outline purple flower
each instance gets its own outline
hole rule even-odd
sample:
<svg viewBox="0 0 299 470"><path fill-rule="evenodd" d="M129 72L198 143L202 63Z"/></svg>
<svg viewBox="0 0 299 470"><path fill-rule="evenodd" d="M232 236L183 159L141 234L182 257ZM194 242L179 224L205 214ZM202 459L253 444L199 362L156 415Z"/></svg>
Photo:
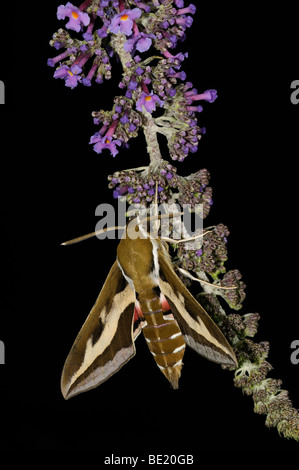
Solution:
<svg viewBox="0 0 299 470"><path fill-rule="evenodd" d="M187 106L187 110L190 112L201 112L203 111L203 107L200 105L196 106Z"/></svg>
<svg viewBox="0 0 299 470"><path fill-rule="evenodd" d="M193 18L190 16L184 16L176 18L176 23L184 28L190 28L193 22Z"/></svg>
<svg viewBox="0 0 299 470"><path fill-rule="evenodd" d="M124 49L128 52L132 51L134 47L140 52L144 52L148 50L151 46L152 42L151 38L155 38L154 34L147 34L142 32L137 35L138 36L133 36L132 38L128 39L124 45Z"/></svg>
<svg viewBox="0 0 299 470"><path fill-rule="evenodd" d="M136 2L135 0L135 2L138 7L143 9L147 12L149 12L151 8L149 7L151 6L146 5L142 2Z"/></svg>
<svg viewBox="0 0 299 470"><path fill-rule="evenodd" d="M117 189L113 191L113 196L116 200L117 199L121 197L121 195L118 190L119 189Z"/></svg>
<svg viewBox="0 0 299 470"><path fill-rule="evenodd" d="M196 11L196 6L194 4L190 4L188 7L180 9L177 12L177 14L180 15L189 13L194 14Z"/></svg>
<svg viewBox="0 0 299 470"><path fill-rule="evenodd" d="M66 86L71 88L72 89L77 86L79 80L81 82L82 78L79 74L83 71L82 70L78 65L74 65L70 68L65 65L60 66L62 67L57 68L57 69L54 74L54 78L60 78L65 79L65 84Z"/></svg>
<svg viewBox="0 0 299 470"><path fill-rule="evenodd" d="M129 132L132 132L136 130L136 127L132 122L129 126Z"/></svg>
<svg viewBox="0 0 299 470"><path fill-rule="evenodd" d="M214 89L208 89L210 90L206 90L202 95L205 100L211 103L215 101L216 100L218 96L217 95L217 91Z"/></svg>
<svg viewBox="0 0 299 470"><path fill-rule="evenodd" d="M136 89L138 85L137 81L134 79L130 80L130 81L128 85L128 89L131 90L136 90Z"/></svg>
<svg viewBox="0 0 299 470"><path fill-rule="evenodd" d="M155 190L156 189L152 188L148 190L148 194L149 196L153 196L155 194Z"/></svg>
<svg viewBox="0 0 299 470"><path fill-rule="evenodd" d="M56 63L61 61L70 55L77 52L77 49L75 48L71 48L69 49L68 49L64 52L53 58L49 58L47 62L47 65L53 67L54 67Z"/></svg>
<svg viewBox="0 0 299 470"><path fill-rule="evenodd" d="M202 100L209 101L207 102L213 103L217 98L217 91L214 89L209 89L204 92L205 93L200 94L194 93L196 94L192 94L192 91L191 92L187 92L186 95L188 95L188 93L191 93L191 94L188 98L193 101Z"/></svg>
<svg viewBox="0 0 299 470"><path fill-rule="evenodd" d="M155 37L152 34L150 38L150 36L142 32L140 33L140 37L137 41L136 44L136 48L139 52L143 52L147 51L151 47L152 41L151 37Z"/></svg>
<svg viewBox="0 0 299 470"><path fill-rule="evenodd" d="M90 140L90 144L95 144L93 148L95 152L100 153L102 153L103 148L104 149L108 149L111 153L114 158L118 152L116 145L120 145L121 143L118 139L113 140L110 136L102 136L98 131L96 134L92 136Z"/></svg>
<svg viewBox="0 0 299 470"><path fill-rule="evenodd" d="M73 30L80 33L82 23L86 27L90 22L90 18L88 14L82 12L76 7L69 2L65 5L60 5L57 10L57 17L59 20L68 17L69 19L68 23L66 24L66 28Z"/></svg>
<svg viewBox="0 0 299 470"><path fill-rule="evenodd" d="M164 101L160 100L160 98L152 92L150 94L143 92L142 92L136 104L136 108L138 111L142 111L142 106L144 106L146 110L147 111L151 113L156 110L156 103L160 105L158 106L163 106L164 102Z"/></svg>
<svg viewBox="0 0 299 470"><path fill-rule="evenodd" d="M54 48L58 50L62 47L62 45L59 41L55 41L53 45Z"/></svg>
<svg viewBox="0 0 299 470"><path fill-rule="evenodd" d="M117 199L121 197L130 189L132 188L127 185L120 187L119 185L113 192L113 196L116 200Z"/></svg>
<svg viewBox="0 0 299 470"><path fill-rule="evenodd" d="M120 119L120 121L124 124L128 122L129 122L129 118L128 118L127 114L124 114Z"/></svg>
<svg viewBox="0 0 299 470"><path fill-rule="evenodd" d="M127 36L130 36L132 33L133 24L133 20L140 17L142 12L139 8L135 8L131 10L127 9L124 10L120 13L115 15L112 19L110 26L109 25L110 32L117 34L118 32L123 33Z"/></svg>
<svg viewBox="0 0 299 470"><path fill-rule="evenodd" d="M99 37L103 38L108 36L107 29L108 29L108 25L103 25L102 28L101 28L97 30L97 35L98 33Z"/></svg>
<svg viewBox="0 0 299 470"><path fill-rule="evenodd" d="M144 73L144 69L142 67L138 66L135 70L136 74L139 76L143 74Z"/></svg>

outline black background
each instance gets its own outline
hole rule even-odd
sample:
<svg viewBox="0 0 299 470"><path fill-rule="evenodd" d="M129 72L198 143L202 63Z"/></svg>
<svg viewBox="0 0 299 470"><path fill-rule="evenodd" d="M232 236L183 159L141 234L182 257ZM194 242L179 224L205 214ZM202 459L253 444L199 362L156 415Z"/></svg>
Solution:
<svg viewBox="0 0 299 470"><path fill-rule="evenodd" d="M81 86L71 90L52 77L54 70L46 65L47 58L57 54L48 44L54 31L65 24L55 18L56 9L60 2L55 0L15 14L7 9L7 29L1 32L1 77L6 86L6 104L1 107L1 218L3 282L1 300L0 337L6 348L6 364L0 367L2 421L0 446L4 449L43 450L93 450L100 458L111 453L122 456L172 452L198 455L205 450L265 449L291 450L299 446L293 441L286 440L264 426L265 416L254 415L252 399L233 386L233 375L187 349L179 390L173 391L154 363L142 337L136 341L137 354L124 368L99 388L65 402L60 392L60 374L66 356L100 289L115 258L117 241L95 239L70 247L59 246L61 242L93 230L97 220L93 211L99 203L115 203L107 186L107 175L120 169L146 165L148 161L143 135L131 141L130 150L122 149L114 160L107 152L97 155L89 144L89 138L97 129L90 116L93 110L110 109L114 95L119 93L120 67L114 65L112 81L89 88ZM208 128L197 153L189 156L177 169L183 176L204 167L210 171L214 203L206 224L223 223L230 229L228 269L239 269L247 286L247 298L240 313L259 312L261 317L257 341L270 341L269 362L275 367L270 377L281 378L294 403L298 407L298 367L290 362L291 342L299 337L297 298L297 140L299 107L290 102L290 83L298 77L295 1L269 7L239 6L201 2L181 50L190 52L183 66L188 78L200 92L208 88L217 88L219 97L214 104L206 103L198 123Z"/></svg>

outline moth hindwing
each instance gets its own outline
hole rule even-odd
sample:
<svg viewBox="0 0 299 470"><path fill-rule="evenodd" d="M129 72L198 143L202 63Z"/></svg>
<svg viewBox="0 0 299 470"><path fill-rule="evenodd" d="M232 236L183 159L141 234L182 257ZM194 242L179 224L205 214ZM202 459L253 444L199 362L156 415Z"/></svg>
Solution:
<svg viewBox="0 0 299 470"><path fill-rule="evenodd" d="M89 315L81 329L67 358L62 372L61 387L63 395L66 399L98 386L116 372L136 354L134 342L141 330L158 367L170 382L173 388L177 388L182 369L184 352L187 345L203 356L215 362L222 364L238 365L233 350L220 330L175 273L170 258L163 242L158 239L153 239L147 234L142 238L132 237L131 229L127 227L126 233L119 243L117 251L117 259L110 271L103 287Z"/></svg>

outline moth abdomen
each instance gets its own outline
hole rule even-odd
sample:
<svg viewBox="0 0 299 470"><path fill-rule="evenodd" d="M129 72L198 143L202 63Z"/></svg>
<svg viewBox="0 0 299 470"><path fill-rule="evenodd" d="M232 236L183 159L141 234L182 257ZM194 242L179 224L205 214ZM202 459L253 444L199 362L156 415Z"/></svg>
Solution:
<svg viewBox="0 0 299 470"><path fill-rule="evenodd" d="M173 388L177 389L183 363L182 361L186 345L185 341L177 323L169 309L165 312L159 296L148 301L142 301L141 306L146 323L143 329L143 333L149 348L154 358L157 365L161 371L169 381Z"/></svg>

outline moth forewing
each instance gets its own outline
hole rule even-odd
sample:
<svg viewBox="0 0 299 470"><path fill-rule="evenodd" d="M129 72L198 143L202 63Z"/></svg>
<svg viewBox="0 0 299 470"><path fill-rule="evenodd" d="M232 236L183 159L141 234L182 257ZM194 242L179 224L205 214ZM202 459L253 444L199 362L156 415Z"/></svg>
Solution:
<svg viewBox="0 0 299 470"><path fill-rule="evenodd" d="M207 313L192 295L176 274L172 266L170 258L162 244L158 250L159 270L160 277L159 283L162 294L164 295L181 330L187 345L203 356L212 361L222 364L237 366L237 360L232 348L223 334Z"/></svg>
<svg viewBox="0 0 299 470"><path fill-rule="evenodd" d="M61 389L63 396L67 399L80 393L96 387L115 373L130 359L135 355L135 350L133 332L133 320L135 300L135 292L123 276L116 261L110 271L102 289L91 311L81 329L73 345L64 365L61 380Z"/></svg>

